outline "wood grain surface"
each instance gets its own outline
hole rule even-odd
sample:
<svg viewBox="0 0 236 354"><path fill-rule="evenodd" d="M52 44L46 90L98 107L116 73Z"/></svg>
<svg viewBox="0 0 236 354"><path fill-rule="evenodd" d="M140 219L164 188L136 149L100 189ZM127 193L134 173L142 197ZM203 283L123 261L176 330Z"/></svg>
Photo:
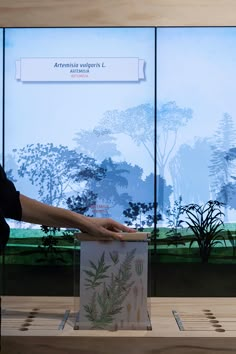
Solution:
<svg viewBox="0 0 236 354"><path fill-rule="evenodd" d="M63 330L57 330L58 320L65 310L73 310L73 298L53 297L3 297L2 305L3 309L2 328L2 354L73 354L77 353L90 354L173 354L216 354L235 353L236 343L236 311L234 298L151 298L151 313L152 331L137 330L131 331L73 330L70 318L66 323ZM21 322L32 312L37 313L27 331L20 330L22 326ZM181 331L173 315L173 309L179 314L185 328ZM225 330L218 333L210 317L215 317ZM10 312L10 317L7 317L6 312Z"/></svg>
<svg viewBox="0 0 236 354"><path fill-rule="evenodd" d="M132 233L124 232L123 231L122 236L123 241L146 241L150 234L145 232L138 232ZM80 241L103 241L110 242L115 240L106 236L100 237L102 236L99 236L95 237L89 234L81 232L82 233L75 233L75 237Z"/></svg>
<svg viewBox="0 0 236 354"><path fill-rule="evenodd" d="M200 26L228 26L236 25L236 0L0 0L0 27L26 27L83 26Z"/></svg>

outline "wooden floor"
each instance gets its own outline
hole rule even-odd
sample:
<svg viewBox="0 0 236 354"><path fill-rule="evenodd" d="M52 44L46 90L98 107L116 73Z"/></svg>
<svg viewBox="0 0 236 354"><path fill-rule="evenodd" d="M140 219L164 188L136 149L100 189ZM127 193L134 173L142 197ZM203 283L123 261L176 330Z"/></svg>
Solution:
<svg viewBox="0 0 236 354"><path fill-rule="evenodd" d="M151 318L152 330L117 331L73 330L73 311L74 305L72 297L2 297L2 339L1 354L25 354L30 353L35 354L70 354L74 353L95 354L162 354L228 353L236 353L236 299L232 298L151 298Z"/></svg>

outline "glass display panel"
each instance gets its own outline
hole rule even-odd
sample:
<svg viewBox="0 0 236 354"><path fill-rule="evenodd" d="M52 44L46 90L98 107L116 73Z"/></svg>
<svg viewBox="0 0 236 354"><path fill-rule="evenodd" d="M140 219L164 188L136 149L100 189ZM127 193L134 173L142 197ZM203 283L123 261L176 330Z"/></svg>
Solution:
<svg viewBox="0 0 236 354"><path fill-rule="evenodd" d="M7 28L5 32L5 153L6 169L12 172L10 176L21 193L51 205L63 207L93 217L111 217L122 223L143 230L153 228L154 224L154 149L155 57L155 28L21 28L13 29ZM43 264L49 261L63 264L60 259L67 264L71 264L71 255L67 256L67 248L74 244L69 230L58 230L21 223L9 220L11 227L11 237L10 246L15 247L20 243L19 251L30 253L29 245L34 250L30 257L24 257L24 261Z"/></svg>
<svg viewBox="0 0 236 354"><path fill-rule="evenodd" d="M235 249L235 216L236 200L235 196L236 186L236 110L234 94L236 71L235 61L236 55L236 27L213 27L191 28L184 28L157 28L157 53L156 57L157 71L156 79L157 91L157 173L161 179L157 187L158 203L162 217L160 224L160 234L167 239L168 251L164 257L165 261L172 260L207 263L208 261L219 262L233 262Z"/></svg>

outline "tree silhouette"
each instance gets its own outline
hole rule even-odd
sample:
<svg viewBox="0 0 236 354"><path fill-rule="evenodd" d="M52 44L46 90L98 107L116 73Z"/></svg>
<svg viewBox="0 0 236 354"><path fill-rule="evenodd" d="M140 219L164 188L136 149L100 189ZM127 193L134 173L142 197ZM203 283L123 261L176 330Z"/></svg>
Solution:
<svg viewBox="0 0 236 354"><path fill-rule="evenodd" d="M6 171L7 178L14 183L18 182L17 181L15 177L14 176L13 169L10 169Z"/></svg>
<svg viewBox="0 0 236 354"><path fill-rule="evenodd" d="M222 186L221 190L217 193L217 201L218 199L221 203L224 200L226 195L229 197L227 197L228 207L229 207L233 209L236 209L236 183L234 182L230 182L227 184Z"/></svg>
<svg viewBox="0 0 236 354"><path fill-rule="evenodd" d="M211 154L210 140L206 138L198 138L192 146L185 144L181 145L178 151L170 161L169 165L169 169L173 183L174 200L177 200L178 196L181 195L185 203L201 203L210 198L209 197L210 182L209 175L209 161Z"/></svg>
<svg viewBox="0 0 236 354"><path fill-rule="evenodd" d="M21 149L14 151L18 157L18 165L19 163L18 173L20 177L28 176L30 182L38 188L38 194L41 201L48 204L59 206L66 198L66 194L74 188L78 193L80 183L86 183L91 179L98 179L103 177L102 170L95 163L94 159L88 158L82 154L78 154L73 150L69 150L68 147L60 145L55 147L52 143L44 144L36 143L38 144L31 144Z"/></svg>
<svg viewBox="0 0 236 354"><path fill-rule="evenodd" d="M96 202L97 198L97 195L91 191L89 190L85 190L80 194L79 194L76 196L72 196L68 198L66 202L69 209L75 212L85 215L89 210Z"/></svg>
<svg viewBox="0 0 236 354"><path fill-rule="evenodd" d="M143 179L142 177L143 173L142 168L136 165L134 166L126 162L121 162L117 164L119 170L123 170L127 172L125 172L125 177L127 181L127 185L123 186L124 187L117 186L117 191L121 193L127 192L130 197L133 203L144 203L146 204L150 202L154 203L155 198L154 193L154 184L156 183L157 190L160 182L164 187L163 192L160 196L161 201L163 202L163 207L165 211L170 205L170 196L173 191L171 186L166 184L166 180L163 180L158 174L156 177L156 181L155 180L154 173L151 173ZM124 205L126 209L129 207Z"/></svg>
<svg viewBox="0 0 236 354"><path fill-rule="evenodd" d="M98 129L98 128L91 130L82 130L76 134L74 140L77 144L76 151L93 158L100 162L109 157L118 156L120 155L120 152L116 149L115 138L110 135L108 129L102 128Z"/></svg>
<svg viewBox="0 0 236 354"><path fill-rule="evenodd" d="M187 124L187 123L192 117L192 110L189 108L181 108L177 106L175 101L169 101L161 106L157 111L157 165L159 170L159 174L164 180L165 176L165 168L176 145L178 133L179 129ZM158 190L158 203L161 211L163 211L163 202L161 199L161 194L163 194L164 185L160 182Z"/></svg>
<svg viewBox="0 0 236 354"><path fill-rule="evenodd" d="M138 106L130 108L124 111L115 110L106 112L103 118L100 122L98 129L107 128L110 133L117 134L122 133L128 135L138 146L143 144L150 158L154 161L154 152L155 118L154 107L149 104L143 104ZM156 162L159 170L159 175L164 179L160 180L158 194L158 203L161 211L163 208L163 202L160 196L163 195L164 185L160 182L164 181L165 175L165 167L176 144L178 131L180 127L184 126L192 116L192 110L188 108L181 108L177 106L175 102L171 101L161 106L157 111L157 158Z"/></svg>
<svg viewBox="0 0 236 354"><path fill-rule="evenodd" d="M181 108L177 106L175 101L169 101L161 106L157 111L157 164L159 168L159 172L160 176L164 178L165 174L165 168L168 161L176 145L178 133L179 129L187 124L187 123L192 117L192 110L189 108Z"/></svg>
<svg viewBox="0 0 236 354"><path fill-rule="evenodd" d="M130 164L125 161L117 162L117 169L124 171L124 175L127 182L124 186L117 186L117 190L121 193L126 192L131 196L133 200L140 202L145 202L154 200L154 174L152 173L143 179L143 169L139 166Z"/></svg>
<svg viewBox="0 0 236 354"><path fill-rule="evenodd" d="M230 180L232 161L227 154L229 150L235 146L236 131L234 125L232 117L227 113L225 113L219 123L219 125L213 138L212 149L212 157L210 161L209 169L212 180L211 187L213 192L215 196L221 191L221 195L222 201L225 205L225 218L227 221L227 207L229 199L229 189L223 186L227 186Z"/></svg>
<svg viewBox="0 0 236 354"><path fill-rule="evenodd" d="M236 176L232 175L229 173L232 180L226 184L223 185L220 190L217 194L217 200L221 201L225 200L227 195L227 202L229 207L235 209L236 209ZM229 151L225 154L225 158L228 164L232 167L233 162L235 168L236 152L236 147L229 149ZM235 169L231 172L235 174Z"/></svg>
<svg viewBox="0 0 236 354"><path fill-rule="evenodd" d="M104 176L99 180L91 180L89 184L90 189L98 196L98 201L102 202L107 204L107 209L113 207L118 204L119 205L126 206L131 199L131 198L126 192L122 193L120 192L119 188L124 188L128 186L128 183L125 175L128 171L120 167L119 163L113 162L111 158L108 158L103 161L100 166L104 172Z"/></svg>
<svg viewBox="0 0 236 354"><path fill-rule="evenodd" d="M149 227L153 226L154 222L154 203L148 202L150 203L142 203L138 202L138 203L129 202L129 207L123 211L124 216L129 219L124 222L129 226L132 226L134 223L134 226L137 230L142 231L144 230L144 227Z"/></svg>
<svg viewBox="0 0 236 354"><path fill-rule="evenodd" d="M132 139L138 146L143 145L151 158L154 162L154 119L155 121L154 113L154 109L152 105L148 104L143 104L138 106L130 108L124 111L120 111L116 110L110 111L105 112L104 116L101 120L98 127L96 128L98 131L102 130L103 132L104 127L108 130L110 134L125 134L132 138Z"/></svg>

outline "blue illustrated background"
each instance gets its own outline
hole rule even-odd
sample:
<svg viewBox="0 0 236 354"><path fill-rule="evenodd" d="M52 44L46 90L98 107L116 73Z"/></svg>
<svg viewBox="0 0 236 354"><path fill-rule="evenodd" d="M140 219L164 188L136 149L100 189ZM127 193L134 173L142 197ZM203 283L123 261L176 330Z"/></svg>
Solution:
<svg viewBox="0 0 236 354"><path fill-rule="evenodd" d="M236 55L236 28L157 28L157 103L159 115L157 115L158 154L164 153L166 159L165 163L164 178L172 187L173 192L171 196L172 202L181 196L183 204L194 203L202 204L211 199L216 199L226 203L225 220L231 222L235 222L235 164L234 155L236 142L235 138L236 108L235 101L236 69L235 65ZM165 127L164 118L169 119L169 127ZM161 164L158 164L160 170Z"/></svg>
<svg viewBox="0 0 236 354"><path fill-rule="evenodd" d="M89 216L110 217L136 228L153 232L154 251L159 250L160 255L174 259L188 258L192 247L192 257L206 263L212 253L217 261L222 255L216 251L223 247L224 257L230 262L235 258L236 246L235 210L236 206L236 107L235 103L236 69L236 27L180 28L65 28L5 29L5 81L4 110L5 128L4 133L4 166L9 176L21 192L49 204L65 207ZM135 57L145 61L145 79L135 82L22 82L15 79L16 62L22 58L48 58L53 57ZM15 232L35 226L10 221L13 237L22 237L23 233ZM191 211L204 219L203 229L199 217L196 229L191 228ZM44 248L52 250L55 244L48 245L43 238ZM1 30L1 45L3 35Z"/></svg>
<svg viewBox="0 0 236 354"><path fill-rule="evenodd" d="M155 64L154 42L155 28L96 28L70 29L5 29L6 46L5 53L5 140L6 169L12 172L17 187L21 192L50 204L67 207L68 198L72 198L70 206L80 203L82 208L86 208L87 215L110 216L124 222L123 210L127 208L129 201L144 201L153 202L154 188L154 169L153 158L149 158L150 151L154 157L154 108ZM112 82L24 83L15 79L15 64L18 59L28 58L68 57L136 57L145 61L145 80L137 82ZM148 134L153 136L145 137L145 132L142 127L142 121L149 119ZM103 176L98 180L99 173ZM141 184L143 188L136 188ZM79 201L74 199L83 197ZM46 170L50 176L46 175Z"/></svg>

